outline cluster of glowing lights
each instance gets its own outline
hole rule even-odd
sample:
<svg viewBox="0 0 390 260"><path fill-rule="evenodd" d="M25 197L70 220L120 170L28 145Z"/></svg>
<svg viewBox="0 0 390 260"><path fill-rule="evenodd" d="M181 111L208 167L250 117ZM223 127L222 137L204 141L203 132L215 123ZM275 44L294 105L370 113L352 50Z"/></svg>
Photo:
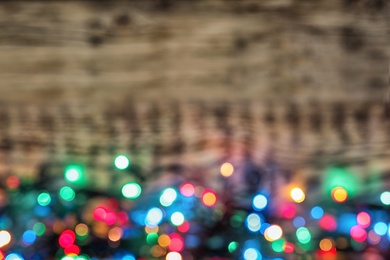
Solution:
<svg viewBox="0 0 390 260"><path fill-rule="evenodd" d="M272 225L265 229L264 234L265 239L271 242L277 240L281 238L283 234L283 232L282 228L278 225Z"/></svg>
<svg viewBox="0 0 390 260"><path fill-rule="evenodd" d="M43 192L38 195L37 200L38 204L42 206L47 206L49 205L51 201L51 197L49 193L45 192Z"/></svg>
<svg viewBox="0 0 390 260"><path fill-rule="evenodd" d="M296 187L291 190L290 195L294 202L299 203L303 202L305 199L305 194L301 188Z"/></svg>
<svg viewBox="0 0 390 260"><path fill-rule="evenodd" d="M216 194L213 191L207 190L203 193L202 200L203 204L208 207L211 207L215 205L217 200Z"/></svg>
<svg viewBox="0 0 390 260"><path fill-rule="evenodd" d="M185 220L185 219L184 215L180 212L174 212L171 216L170 221L171 219L171 223L175 226L179 226L183 224Z"/></svg>
<svg viewBox="0 0 390 260"><path fill-rule="evenodd" d="M120 170L124 170L129 167L130 163L130 160L124 155L119 155L115 158L114 163L115 167Z"/></svg>
<svg viewBox="0 0 390 260"><path fill-rule="evenodd" d="M358 242L364 242L366 240L367 236L367 232L361 227L357 225L358 226L353 226L350 231L350 234L353 239Z"/></svg>
<svg viewBox="0 0 390 260"><path fill-rule="evenodd" d="M113 225L119 220L124 217L119 213L117 214L113 211L101 205L101 206L96 207L93 212L93 216L95 220L99 221L103 221L108 225Z"/></svg>
<svg viewBox="0 0 390 260"><path fill-rule="evenodd" d="M259 211L263 210L267 205L268 204L268 200L267 197L262 194L258 194L253 198L252 205L253 209Z"/></svg>
<svg viewBox="0 0 390 260"><path fill-rule="evenodd" d="M131 199L135 199L139 197L141 194L142 190L141 186L138 183L132 182L128 183L126 183L122 188L121 190L122 194L125 198Z"/></svg>
<svg viewBox="0 0 390 260"><path fill-rule="evenodd" d="M311 240L311 235L308 229L304 227L301 227L297 229L296 234L297 238L300 243L305 244L309 243Z"/></svg>
<svg viewBox="0 0 390 260"><path fill-rule="evenodd" d="M346 189L342 187L336 187L332 189L331 193L333 200L339 203L342 203L346 201L348 197L348 193Z"/></svg>
<svg viewBox="0 0 390 260"><path fill-rule="evenodd" d="M189 183L183 183L180 187L180 192L183 196L188 197L190 197L194 195L195 193L195 188L193 184Z"/></svg>
<svg viewBox="0 0 390 260"><path fill-rule="evenodd" d="M233 174L234 170L234 168L232 164L228 162L226 162L222 164L220 168L220 172L222 176L227 177L231 176Z"/></svg>
<svg viewBox="0 0 390 260"><path fill-rule="evenodd" d="M75 198L75 194L76 195L74 190L71 187L65 186L60 189L59 194L62 199L66 201L71 201Z"/></svg>
<svg viewBox="0 0 390 260"><path fill-rule="evenodd" d="M175 189L171 188L166 188L162 193L159 200L161 205L165 207L171 206L173 203L177 198L177 193Z"/></svg>
<svg viewBox="0 0 390 260"><path fill-rule="evenodd" d="M4 230L1 230L0 233L0 248L1 248L7 245L11 242L11 235L8 231Z"/></svg>
<svg viewBox="0 0 390 260"><path fill-rule="evenodd" d="M252 232L256 232L260 230L262 221L259 215L255 213L254 213L247 215L246 224L248 229Z"/></svg>
<svg viewBox="0 0 390 260"><path fill-rule="evenodd" d="M390 205L390 191L387 191L383 192L380 196L381 203L383 203L385 205Z"/></svg>

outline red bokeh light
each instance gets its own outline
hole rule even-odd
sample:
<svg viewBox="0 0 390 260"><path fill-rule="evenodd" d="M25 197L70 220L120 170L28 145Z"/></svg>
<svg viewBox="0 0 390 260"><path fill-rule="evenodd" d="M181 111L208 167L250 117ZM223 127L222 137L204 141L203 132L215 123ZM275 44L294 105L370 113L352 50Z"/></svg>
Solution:
<svg viewBox="0 0 390 260"><path fill-rule="evenodd" d="M329 214L325 214L319 221L319 226L323 229L329 231L335 231L337 228L337 222L335 218L331 215Z"/></svg>
<svg viewBox="0 0 390 260"><path fill-rule="evenodd" d="M64 253L67 255L72 255L72 254L76 255L80 254L80 248L78 246L73 244L74 245L71 245L67 247L64 249Z"/></svg>
<svg viewBox="0 0 390 260"><path fill-rule="evenodd" d="M294 252L295 248L294 244L293 244L289 242L288 241L285 245L284 250L286 253L290 253L289 254Z"/></svg>
<svg viewBox="0 0 390 260"><path fill-rule="evenodd" d="M184 247L184 243L183 239L180 235L176 233L173 233L170 235L169 236L171 240L170 243L168 247L170 251L180 252Z"/></svg>
<svg viewBox="0 0 390 260"><path fill-rule="evenodd" d="M59 243L61 247L66 248L74 244L76 237L75 233L71 230L66 230L62 232L59 238Z"/></svg>
<svg viewBox="0 0 390 260"><path fill-rule="evenodd" d="M188 197L193 196L195 192L195 188L193 184L189 183L183 183L180 188L180 193L184 196Z"/></svg>
<svg viewBox="0 0 390 260"><path fill-rule="evenodd" d="M357 216L357 222L361 227L365 228L369 227L370 223L371 223L371 219L370 215L366 212L360 212Z"/></svg>
<svg viewBox="0 0 390 260"><path fill-rule="evenodd" d="M18 177L14 176L11 176L7 178L6 182L7 186L11 189L15 189L19 187L20 183L20 181Z"/></svg>
<svg viewBox="0 0 390 260"><path fill-rule="evenodd" d="M189 230L190 226L189 222L187 221L186 220L183 224L178 227L178 230L183 233L187 232Z"/></svg>
<svg viewBox="0 0 390 260"><path fill-rule="evenodd" d="M113 225L115 224L117 219L115 213L111 212L107 212L106 217L105 215L104 222L108 225Z"/></svg>
<svg viewBox="0 0 390 260"><path fill-rule="evenodd" d="M365 241L367 237L367 233L362 227L358 226L353 226L350 231L350 234L352 238L358 242L363 242Z"/></svg>
<svg viewBox="0 0 390 260"><path fill-rule="evenodd" d="M294 218L296 214L296 209L294 205L292 204L288 204L284 205L281 211L282 217L289 219Z"/></svg>
<svg viewBox="0 0 390 260"><path fill-rule="evenodd" d="M102 207L96 207L93 212L93 216L95 220L99 221L103 221L106 217L107 213L105 209Z"/></svg>

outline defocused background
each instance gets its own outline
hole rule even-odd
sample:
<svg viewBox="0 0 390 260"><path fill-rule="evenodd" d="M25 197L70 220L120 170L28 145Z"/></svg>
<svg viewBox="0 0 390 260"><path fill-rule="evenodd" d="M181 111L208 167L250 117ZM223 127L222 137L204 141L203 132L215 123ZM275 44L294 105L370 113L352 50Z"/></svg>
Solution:
<svg viewBox="0 0 390 260"><path fill-rule="evenodd" d="M389 8L386 0L307 1L303 0L193 0L133 0L129 1L5 1L0 3L0 259L283 259L355 259L384 260L390 258L390 206L389 85Z"/></svg>

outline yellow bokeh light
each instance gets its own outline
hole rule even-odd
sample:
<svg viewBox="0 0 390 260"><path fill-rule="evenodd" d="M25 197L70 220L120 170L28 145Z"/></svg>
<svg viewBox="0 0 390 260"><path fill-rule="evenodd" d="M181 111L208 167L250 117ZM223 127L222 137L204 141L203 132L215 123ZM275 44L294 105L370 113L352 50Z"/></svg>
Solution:
<svg viewBox="0 0 390 260"><path fill-rule="evenodd" d="M87 235L88 234L88 230L89 230L87 225L82 223L78 224L75 228L75 230L76 234L82 237Z"/></svg>
<svg viewBox="0 0 390 260"><path fill-rule="evenodd" d="M295 187L297 188L293 188L290 193L291 197L295 202L300 203L304 201L305 199L305 194L302 190L302 189Z"/></svg>
<svg viewBox="0 0 390 260"><path fill-rule="evenodd" d="M123 235L123 231L122 228L118 227L115 227L111 229L110 230L108 233L108 237L111 241L115 242L120 240Z"/></svg>
<svg viewBox="0 0 390 260"><path fill-rule="evenodd" d="M336 202L340 202L341 203L347 200L348 196L348 194L346 190L342 187L337 187L333 189L332 190L332 197Z"/></svg>
<svg viewBox="0 0 390 260"><path fill-rule="evenodd" d="M169 246L169 245L171 241L170 237L168 235L164 234L160 236L159 236L158 240L158 244L162 247L165 247Z"/></svg>
<svg viewBox="0 0 390 260"><path fill-rule="evenodd" d="M324 238L326 239L322 239L319 244L320 249L324 251L330 251L333 247L333 243L330 239Z"/></svg>
<svg viewBox="0 0 390 260"><path fill-rule="evenodd" d="M225 163L223 163L220 169L220 172L222 176L227 177L231 176L233 174L234 170L234 168L232 164L227 162Z"/></svg>
<svg viewBox="0 0 390 260"><path fill-rule="evenodd" d="M159 229L159 228L158 226L154 226L150 227L149 226L145 226L145 231L147 234L154 233L158 233Z"/></svg>
<svg viewBox="0 0 390 260"><path fill-rule="evenodd" d="M151 249L150 252L153 257L160 257L164 255L165 255L166 251L167 250L158 245L154 245Z"/></svg>
<svg viewBox="0 0 390 260"><path fill-rule="evenodd" d="M266 229L264 233L264 235L265 239L271 242L277 240L282 237L283 233L283 231L280 226L276 225L272 225Z"/></svg>
<svg viewBox="0 0 390 260"><path fill-rule="evenodd" d="M5 246L9 244L11 240L11 235L8 231L4 230L1 230L0 233L0 248Z"/></svg>

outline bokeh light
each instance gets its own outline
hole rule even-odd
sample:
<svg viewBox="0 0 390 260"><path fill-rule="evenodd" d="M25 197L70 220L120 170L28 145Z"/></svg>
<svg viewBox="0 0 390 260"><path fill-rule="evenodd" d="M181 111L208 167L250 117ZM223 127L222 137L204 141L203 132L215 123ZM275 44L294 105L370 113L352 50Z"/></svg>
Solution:
<svg viewBox="0 0 390 260"><path fill-rule="evenodd" d="M176 226L179 226L183 224L185 220L184 215L180 212L174 212L171 216L171 218L170 219L172 224Z"/></svg>
<svg viewBox="0 0 390 260"><path fill-rule="evenodd" d="M379 222L374 225L373 229L375 232L377 234L381 236L385 235L388 231L388 225L387 227L386 223L382 222Z"/></svg>
<svg viewBox="0 0 390 260"><path fill-rule="evenodd" d="M272 225L265 229L264 236L266 240L271 241L271 242L276 240L282 237L283 233L283 231L281 227L277 225Z"/></svg>
<svg viewBox="0 0 390 260"><path fill-rule="evenodd" d="M24 260L24 258L20 255L16 253L11 253L7 255L5 259L6 260Z"/></svg>
<svg viewBox="0 0 390 260"><path fill-rule="evenodd" d="M259 215L258 214L252 213L247 216L246 223L248 229L252 232L256 232L260 230L261 224L261 219Z"/></svg>
<svg viewBox="0 0 390 260"><path fill-rule="evenodd" d="M348 197L348 193L346 189L342 187L334 187L336 188L332 189L331 194L334 201L341 203L346 201Z"/></svg>
<svg viewBox="0 0 390 260"><path fill-rule="evenodd" d="M173 202L177 199L177 193L175 189L171 188L166 188L162 193L160 197L160 204L165 207L171 206Z"/></svg>
<svg viewBox="0 0 390 260"><path fill-rule="evenodd" d="M303 202L305 199L305 194L301 188L296 187L291 190L290 195L294 202L299 203Z"/></svg>
<svg viewBox="0 0 390 260"><path fill-rule="evenodd" d="M183 196L188 197L189 197L193 196L195 192L195 188L193 184L189 183L183 183L180 187L180 192Z"/></svg>
<svg viewBox="0 0 390 260"><path fill-rule="evenodd" d="M124 155L119 155L115 158L114 163L115 167L120 170L123 170L127 168L130 164L130 160Z"/></svg>
<svg viewBox="0 0 390 260"><path fill-rule="evenodd" d="M371 219L370 215L366 212L360 212L359 214L358 212L356 219L357 217L357 222L361 227L365 228L369 227L371 222Z"/></svg>
<svg viewBox="0 0 390 260"><path fill-rule="evenodd" d="M325 238L321 240L319 244L320 249L324 251L330 251L333 247L333 241L331 239Z"/></svg>
<svg viewBox="0 0 390 260"><path fill-rule="evenodd" d="M220 172L222 176L227 177L231 176L233 174L234 170L234 168L232 164L228 162L226 162L222 164L220 168Z"/></svg>
<svg viewBox="0 0 390 260"><path fill-rule="evenodd" d="M74 190L71 187L65 186L61 188L59 194L62 199L66 201L71 201L75 198L75 194L76 195Z"/></svg>
<svg viewBox="0 0 390 260"><path fill-rule="evenodd" d="M298 239L300 243L305 244L309 243L311 240L311 235L308 229L304 227L301 227L297 229L296 233L297 239Z"/></svg>
<svg viewBox="0 0 390 260"><path fill-rule="evenodd" d="M337 228L337 222L334 216L329 214L325 214L319 221L319 226L323 229L329 231L335 231Z"/></svg>
<svg viewBox="0 0 390 260"><path fill-rule="evenodd" d="M352 238L358 242L363 242L365 241L367 237L367 233L366 232L362 227L358 226L353 226L350 231L350 234Z"/></svg>
<svg viewBox="0 0 390 260"><path fill-rule="evenodd" d="M386 191L382 193L381 192L380 198L381 202L385 205L390 205L390 191Z"/></svg>
<svg viewBox="0 0 390 260"><path fill-rule="evenodd" d="M258 194L253 198L252 205L253 209L256 210L260 211L264 209L267 205L268 204L268 200L267 197L262 194Z"/></svg>
<svg viewBox="0 0 390 260"><path fill-rule="evenodd" d="M108 233L108 236L109 240L110 240L114 242L118 241L122 238L123 234L123 229L119 227L115 227L111 229L110 229Z"/></svg>
<svg viewBox="0 0 390 260"><path fill-rule="evenodd" d="M137 183L133 182L132 182L125 184L122 188L122 195L126 198L130 199L134 199L138 198L141 194L142 190L141 186Z"/></svg>
<svg viewBox="0 0 390 260"><path fill-rule="evenodd" d="M162 247L168 247L171 241L170 237L168 235L164 234L163 234L159 236L158 240L158 244Z"/></svg>
<svg viewBox="0 0 390 260"><path fill-rule="evenodd" d="M86 184L85 183L85 178L84 171L83 167L82 167L78 165L70 165L65 168L65 180L73 184L82 185Z"/></svg>
<svg viewBox="0 0 390 260"><path fill-rule="evenodd" d="M243 255L244 259L247 260L261 260L262 258L262 256L259 251L255 248L248 248L244 251Z"/></svg>
<svg viewBox="0 0 390 260"><path fill-rule="evenodd" d="M0 233L0 248L1 248L9 244L11 240L11 235L8 231L4 230L1 230Z"/></svg>
<svg viewBox="0 0 390 260"><path fill-rule="evenodd" d="M238 242L234 241L233 241L229 243L228 247L228 251L231 253L232 253L237 250L238 246L239 246Z"/></svg>
<svg viewBox="0 0 390 260"><path fill-rule="evenodd" d="M176 252L169 252L166 256L166 260L182 260L182 257L180 253Z"/></svg>
<svg viewBox="0 0 390 260"><path fill-rule="evenodd" d="M58 240L61 247L66 248L72 245L75 241L76 237L75 233L71 230L66 230L62 232Z"/></svg>
<svg viewBox="0 0 390 260"><path fill-rule="evenodd" d="M155 226L161 223L161 222L163 218L163 213L161 209L155 207L153 208L152 208L148 211L145 222L146 225Z"/></svg>
<svg viewBox="0 0 390 260"><path fill-rule="evenodd" d="M38 195L37 200L38 204L42 206L46 206L50 204L51 200L50 194L46 192L43 192Z"/></svg>
<svg viewBox="0 0 390 260"><path fill-rule="evenodd" d="M28 245L34 243L37 237L35 232L32 230L27 230L23 233L22 238L24 243Z"/></svg>
<svg viewBox="0 0 390 260"><path fill-rule="evenodd" d="M313 219L318 219L322 218L324 214L324 210L319 206L316 206L312 208L311 211L311 215Z"/></svg>
<svg viewBox="0 0 390 260"><path fill-rule="evenodd" d="M210 207L215 205L217 200L217 198L214 192L213 192L209 190L207 191L205 191L202 197L202 202L203 200L204 205Z"/></svg>
<svg viewBox="0 0 390 260"><path fill-rule="evenodd" d="M44 225L42 222L36 222L33 226L33 230L37 236L41 236L45 233L46 229L45 223Z"/></svg>

